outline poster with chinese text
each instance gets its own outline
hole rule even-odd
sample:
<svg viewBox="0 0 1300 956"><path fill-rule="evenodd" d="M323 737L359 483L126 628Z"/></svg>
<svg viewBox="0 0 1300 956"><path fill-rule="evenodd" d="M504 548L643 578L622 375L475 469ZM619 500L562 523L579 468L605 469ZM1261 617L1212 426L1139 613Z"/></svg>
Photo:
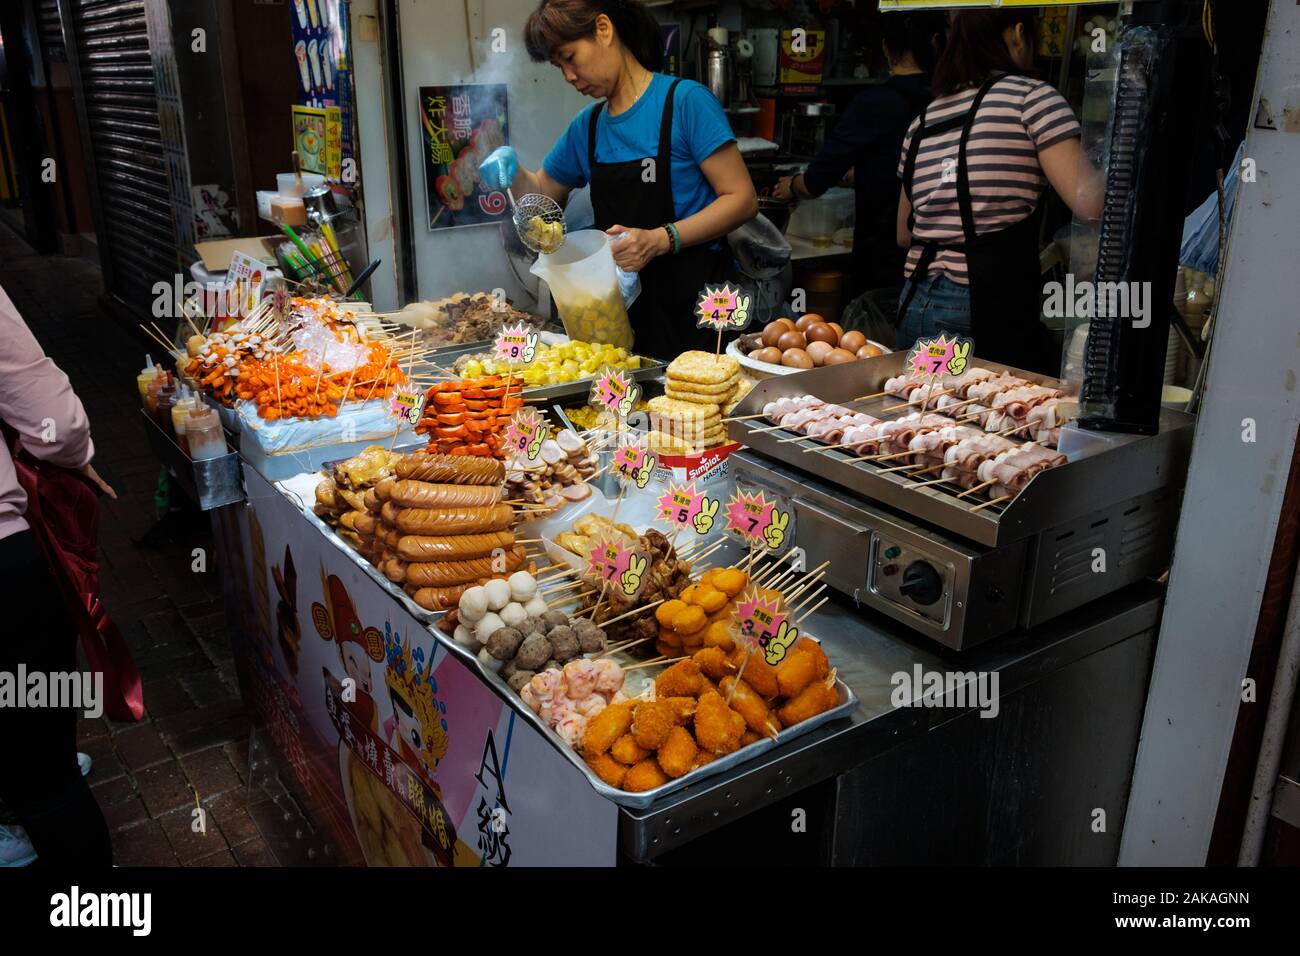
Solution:
<svg viewBox="0 0 1300 956"><path fill-rule="evenodd" d="M488 189L480 182L478 166L494 149L509 142L507 119L507 93L505 84L420 87L419 98L429 229L497 222L509 214L509 200L503 192Z"/></svg>

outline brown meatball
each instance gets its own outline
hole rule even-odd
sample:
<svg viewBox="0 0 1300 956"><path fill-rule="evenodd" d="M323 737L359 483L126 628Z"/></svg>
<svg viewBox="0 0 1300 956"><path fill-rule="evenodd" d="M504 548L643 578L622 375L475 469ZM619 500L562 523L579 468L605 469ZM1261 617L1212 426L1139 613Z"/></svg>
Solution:
<svg viewBox="0 0 1300 956"><path fill-rule="evenodd" d="M553 649L553 655L557 661L564 662L576 657L580 652L580 644L577 634L567 625L551 628L546 637Z"/></svg>
<svg viewBox="0 0 1300 956"><path fill-rule="evenodd" d="M527 638L518 649L515 656L515 664L520 668L537 671L545 669L543 665L551 658L553 650L548 638L535 633Z"/></svg>

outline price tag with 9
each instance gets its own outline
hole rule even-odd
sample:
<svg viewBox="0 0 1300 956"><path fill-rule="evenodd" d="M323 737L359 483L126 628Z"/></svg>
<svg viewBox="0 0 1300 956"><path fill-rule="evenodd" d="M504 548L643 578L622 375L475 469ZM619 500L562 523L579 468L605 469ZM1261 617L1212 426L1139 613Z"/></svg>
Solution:
<svg viewBox="0 0 1300 956"><path fill-rule="evenodd" d="M536 461L540 456L541 446L548 436L549 429L531 410L520 409L511 420L507 429L506 444L512 457L529 462Z"/></svg>
<svg viewBox="0 0 1300 956"><path fill-rule="evenodd" d="M535 359L539 335L522 323L517 324L503 326L494 343L494 357L512 364L529 364Z"/></svg>

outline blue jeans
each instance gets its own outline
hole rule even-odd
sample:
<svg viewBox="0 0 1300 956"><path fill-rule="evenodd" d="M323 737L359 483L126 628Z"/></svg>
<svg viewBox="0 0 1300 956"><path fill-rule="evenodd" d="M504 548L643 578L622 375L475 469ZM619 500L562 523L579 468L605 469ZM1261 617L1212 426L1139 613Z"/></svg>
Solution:
<svg viewBox="0 0 1300 956"><path fill-rule="evenodd" d="M970 302L970 286L956 283L942 273L929 275L919 283L897 329L896 350L909 350L918 338L933 338L943 333L969 336L971 327ZM907 295L905 284L903 295Z"/></svg>

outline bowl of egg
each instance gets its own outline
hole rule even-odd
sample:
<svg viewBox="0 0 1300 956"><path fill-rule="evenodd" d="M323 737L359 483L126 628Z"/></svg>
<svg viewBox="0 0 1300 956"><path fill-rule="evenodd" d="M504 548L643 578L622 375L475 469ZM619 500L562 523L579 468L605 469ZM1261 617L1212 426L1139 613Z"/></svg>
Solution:
<svg viewBox="0 0 1300 956"><path fill-rule="evenodd" d="M729 344L726 350L759 379L829 365L836 365L885 354L892 351L856 330L845 331L838 323L828 322L820 314L808 313L796 320L784 316L768 323L761 332L740 337Z"/></svg>

